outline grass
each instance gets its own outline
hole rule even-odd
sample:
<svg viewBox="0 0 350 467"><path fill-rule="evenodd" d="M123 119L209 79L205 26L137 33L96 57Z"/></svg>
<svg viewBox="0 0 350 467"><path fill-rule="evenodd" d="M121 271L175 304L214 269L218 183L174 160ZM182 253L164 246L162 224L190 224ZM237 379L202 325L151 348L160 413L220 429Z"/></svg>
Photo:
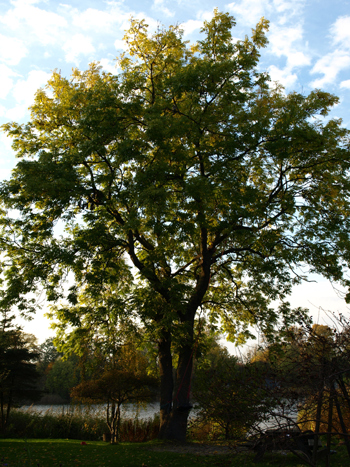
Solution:
<svg viewBox="0 0 350 467"><path fill-rule="evenodd" d="M29 409L25 411L13 409L11 412L10 421L6 431L6 436L10 438L26 438L45 439L49 438L56 439L65 438L89 441L102 440L103 434L110 432L105 421L105 412L81 411L78 406L70 410L54 414L50 409L42 414ZM159 430L159 415L155 415L152 419L141 419L136 416L132 419L122 419L120 429L120 440L123 442L142 442L151 440L157 438Z"/></svg>
<svg viewBox="0 0 350 467"><path fill-rule="evenodd" d="M233 454L228 456L218 455L203 456L168 452L155 452L150 449L158 442L138 443L124 443L117 445L112 445L98 441L89 441L83 446L80 441L59 439L55 440L46 440L30 439L26 440L12 439L0 439L0 467L117 467L194 467L198 466L227 467L252 467L258 465L253 462L253 455L249 453ZM300 467L304 465L292 454L266 453L263 461L257 464L261 467L273 466L278 467ZM344 467L350 464L344 448L340 447L337 454L332 457L332 467Z"/></svg>

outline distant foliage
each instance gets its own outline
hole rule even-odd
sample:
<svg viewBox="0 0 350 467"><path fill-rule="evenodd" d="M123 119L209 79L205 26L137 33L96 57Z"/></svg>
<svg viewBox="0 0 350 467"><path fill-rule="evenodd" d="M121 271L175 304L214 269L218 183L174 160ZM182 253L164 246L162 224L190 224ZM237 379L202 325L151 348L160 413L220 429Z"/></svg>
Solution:
<svg viewBox="0 0 350 467"><path fill-rule="evenodd" d="M63 400L68 401L70 400L70 393L72 388L81 382L81 369L79 366L79 358L75 355L71 355L66 359L62 359L62 357L58 357L57 360L47 366L47 373L45 386L45 390L50 394L58 394Z"/></svg>

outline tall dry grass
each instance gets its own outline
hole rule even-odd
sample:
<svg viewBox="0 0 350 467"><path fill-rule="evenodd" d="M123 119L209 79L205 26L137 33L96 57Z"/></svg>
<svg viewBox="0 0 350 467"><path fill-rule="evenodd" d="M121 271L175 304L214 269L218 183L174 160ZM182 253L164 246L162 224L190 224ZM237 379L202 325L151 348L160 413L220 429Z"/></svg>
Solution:
<svg viewBox="0 0 350 467"><path fill-rule="evenodd" d="M11 413L10 422L7 430L5 436L9 438L26 438L43 439L47 438L56 439L60 438L67 439L96 440L101 440L105 434L109 431L105 421L103 412L98 412L86 410L83 411L73 407L72 409L64 410L60 413L55 412L48 410L44 413L39 413L29 408L25 411L17 409L13 409ZM120 441L139 442L148 441L157 437L159 430L159 415L152 418L146 419L141 419L137 416L133 418L122 419L121 423L120 436Z"/></svg>

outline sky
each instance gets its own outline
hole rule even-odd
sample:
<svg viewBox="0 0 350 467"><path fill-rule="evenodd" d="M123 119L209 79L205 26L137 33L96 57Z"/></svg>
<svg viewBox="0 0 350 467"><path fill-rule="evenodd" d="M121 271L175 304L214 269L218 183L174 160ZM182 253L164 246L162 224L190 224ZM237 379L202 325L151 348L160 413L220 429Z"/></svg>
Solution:
<svg viewBox="0 0 350 467"><path fill-rule="evenodd" d="M234 37L240 39L249 34L262 15L270 21L268 36L269 44L262 52L259 66L260 70L269 72L272 80L280 82L287 92L295 91L306 94L316 87L339 96L340 100L330 116L343 119L343 125L350 128L350 0L246 0L233 2L202 0L189 0L97 1L93 0L62 2L55 0L22 0L0 1L0 125L9 121L26 122L30 117L29 108L39 87L44 87L54 70L59 70L62 76L69 77L73 68L86 69L91 62L98 61L107 72L118 73L114 59L124 50L123 36L131 17L145 19L151 33L160 25L166 26L180 24L186 40L195 41L200 38L200 29L204 20L210 20L215 7L234 16L237 24L233 32ZM345 312L349 311L341 297L332 285L318 277L313 277L317 282L301 285L295 289L291 298L292 305L309 307L316 320L322 324L324 319L321 309ZM16 163L10 140L0 132L0 179L8 178ZM25 331L35 333L41 342L53 332L48 331L49 322L38 312L37 319L25 325Z"/></svg>

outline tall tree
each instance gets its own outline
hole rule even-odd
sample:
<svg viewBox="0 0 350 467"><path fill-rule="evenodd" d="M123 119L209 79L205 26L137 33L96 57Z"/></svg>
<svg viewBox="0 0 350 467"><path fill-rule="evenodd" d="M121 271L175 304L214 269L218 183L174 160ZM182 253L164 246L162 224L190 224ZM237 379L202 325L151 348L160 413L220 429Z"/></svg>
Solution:
<svg viewBox="0 0 350 467"><path fill-rule="evenodd" d="M251 38L233 41L231 30L235 23L233 17L215 10L213 18L202 26L203 40L191 45L183 41L180 27L160 28L151 36L144 21L133 20L125 38L128 50L119 60L120 74L104 73L95 63L86 72L74 71L70 80L54 72L46 90L38 90L30 121L25 125L10 123L4 126L20 159L10 180L2 184L0 194L4 209L10 213L2 216L1 245L7 256L3 267L5 278L3 304L26 307L25 294L44 286L51 301L65 296L59 285L71 270L76 282L67 295L69 303L76 304L76 287L88 283L95 287L113 279L130 264L136 286L130 287L130 298L142 321L152 332L158 346L161 383L161 437L184 440L189 406L189 390L195 341L194 328L197 311L203 309L234 339L247 335L249 324L259 324L267 334L279 317L288 323L299 318L284 301L294 284L304 279L305 267L332 280L342 280L344 266L349 264L349 134L339 120L324 118L338 99L317 89L306 96L296 93L286 95L281 87L272 85L267 74L258 71L259 49L266 45L267 20L262 19L253 31ZM277 298L284 302L276 312L269 303ZM178 362L175 379L173 375L173 354ZM19 216L10 218L12 210L17 210Z"/></svg>

